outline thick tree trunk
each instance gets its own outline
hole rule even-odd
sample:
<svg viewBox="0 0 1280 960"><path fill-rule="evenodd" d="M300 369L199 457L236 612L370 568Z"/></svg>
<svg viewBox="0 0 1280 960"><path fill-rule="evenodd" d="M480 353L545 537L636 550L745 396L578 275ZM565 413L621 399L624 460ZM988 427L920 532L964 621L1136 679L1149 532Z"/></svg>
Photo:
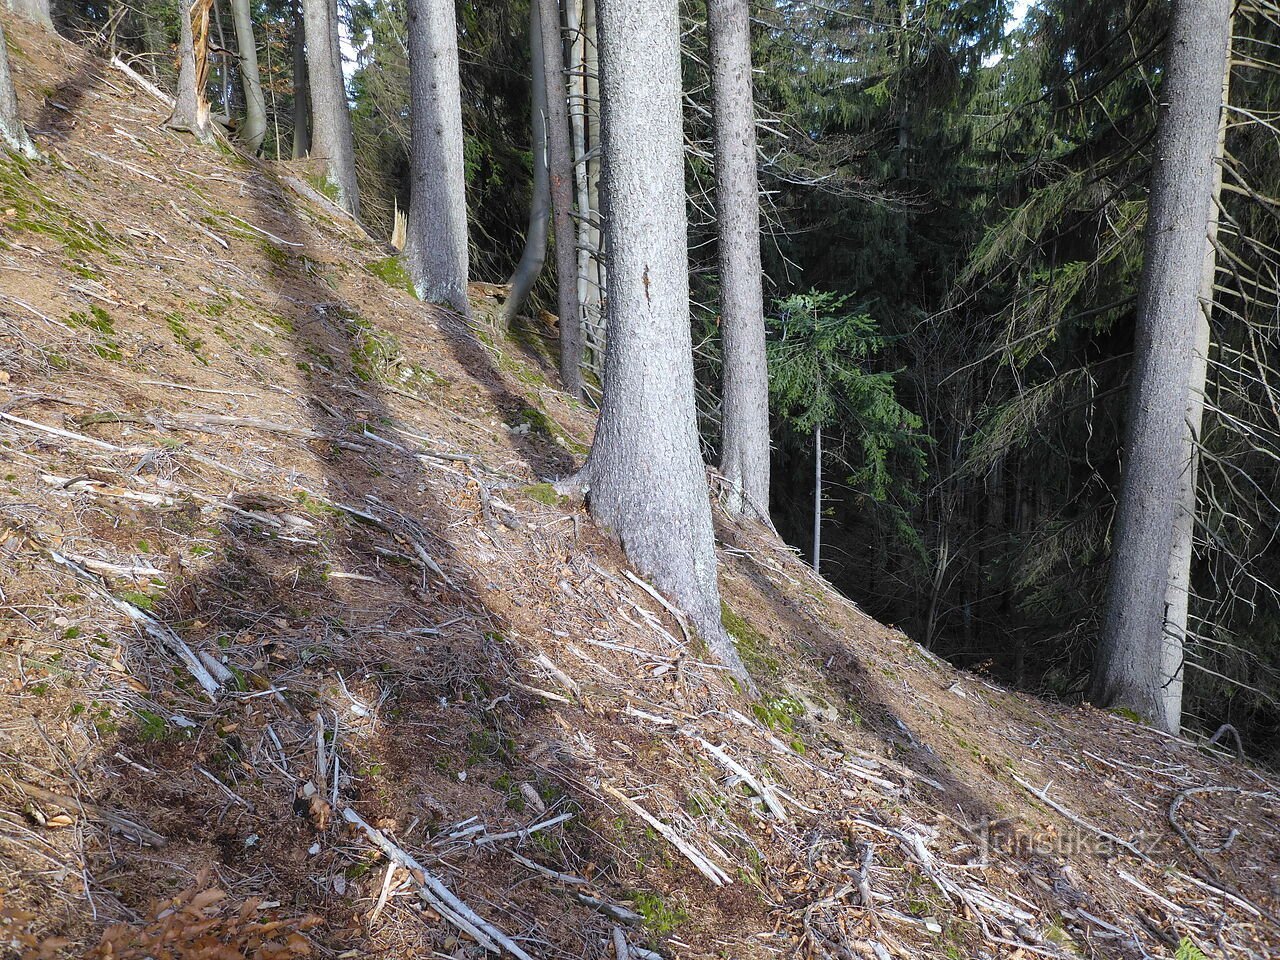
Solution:
<svg viewBox="0 0 1280 960"><path fill-rule="evenodd" d="M769 524L770 455L768 389L760 243L759 185L751 71L749 3L745 0L708 0L708 13L714 117L714 144L723 348L722 373L722 445L720 469L727 482L726 510L733 516L750 514Z"/></svg>
<svg viewBox="0 0 1280 960"><path fill-rule="evenodd" d="M359 205L352 126L342 67L336 0L302 0L312 121L311 128L310 156L324 160L328 184L336 191L338 204L358 219Z"/></svg>
<svg viewBox="0 0 1280 960"><path fill-rule="evenodd" d="M560 371L564 390L576 398L582 393L582 326L577 287L576 233L573 222L573 173L560 15L558 0L533 0L539 5L540 23L543 40L544 72L547 96L548 153L551 197L554 223L560 334Z"/></svg>
<svg viewBox="0 0 1280 960"><path fill-rule="evenodd" d="M293 126L291 155L294 160L304 159L310 152L311 136L310 89L304 40L304 21L300 0L295 0L293 7L292 61L293 109Z"/></svg>
<svg viewBox="0 0 1280 960"><path fill-rule="evenodd" d="M202 141L210 139L210 107L205 95L208 62L207 55L208 16L210 0L199 0L189 5L187 0L177 0L179 16L179 69L174 109L165 124L171 128L190 132ZM193 17L198 21L197 27L203 39L203 55L197 56L196 44L193 34Z"/></svg>
<svg viewBox="0 0 1280 960"><path fill-rule="evenodd" d="M2 24L0 26L0 140L8 149L33 159L40 156L28 135L20 116L16 93L10 71Z"/></svg>
<svg viewBox="0 0 1280 960"><path fill-rule="evenodd" d="M18 16L52 30L53 26L51 16L49 0L9 0L9 7Z"/></svg>
<svg viewBox="0 0 1280 960"><path fill-rule="evenodd" d="M1230 0L1174 0L1150 199L1126 433L1124 473L1113 541L1107 612L1094 669L1091 697L1100 706L1126 708L1155 724L1166 725L1162 671L1164 610L1176 505L1172 491L1181 469L1182 441L1197 326L1202 315L1199 293L1210 207L1222 79L1226 62Z"/></svg>
<svg viewBox="0 0 1280 960"><path fill-rule="evenodd" d="M257 59L257 47L251 15L249 0L231 0L235 32L239 56L239 69L245 101L246 115L240 131L240 139L251 153L257 154L265 137L267 129L266 107Z"/></svg>
<svg viewBox="0 0 1280 960"><path fill-rule="evenodd" d="M1228 49L1227 68L1223 75L1222 97L1214 171L1212 177L1212 198L1200 290L1201 310L1197 312L1196 332L1180 453L1181 468L1175 491L1175 513L1165 606L1165 621L1161 668L1164 714L1162 726L1168 731L1180 731L1185 654L1191 586L1191 566L1194 549L1199 449L1203 418L1215 283L1217 267L1216 246L1220 221L1218 206L1222 191L1227 119L1225 107L1230 101L1230 53Z"/></svg>
<svg viewBox="0 0 1280 960"><path fill-rule="evenodd" d="M511 289L503 310L504 324L509 327L533 289L545 263L551 210L547 160L546 95L543 48L538 2L531 2L529 9L529 30L531 73L531 131L532 179L530 217L522 256L510 280Z"/></svg>
<svg viewBox="0 0 1280 960"><path fill-rule="evenodd" d="M606 308L608 337L602 406L592 449L579 481L589 488L590 507L597 520L616 532L630 561L686 611L712 651L741 678L748 679L735 648L722 627L711 510L695 419L684 176L678 0L599 0L599 23L606 221L609 262Z"/></svg>
<svg viewBox="0 0 1280 960"><path fill-rule="evenodd" d="M467 292L469 261L462 119L456 22L453 0L408 0L408 39L410 70L410 97L412 124L411 193L405 254L406 265L420 299L448 306L469 315Z"/></svg>

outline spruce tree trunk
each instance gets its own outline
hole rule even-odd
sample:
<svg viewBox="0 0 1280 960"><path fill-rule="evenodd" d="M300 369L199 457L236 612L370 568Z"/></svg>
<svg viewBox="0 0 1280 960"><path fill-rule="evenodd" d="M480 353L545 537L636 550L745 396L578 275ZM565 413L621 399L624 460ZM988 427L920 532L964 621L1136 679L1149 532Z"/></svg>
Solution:
<svg viewBox="0 0 1280 960"><path fill-rule="evenodd" d="M310 156L324 160L328 185L335 191L338 204L358 219L359 203L352 126L342 67L336 0L302 0L312 123L311 127Z"/></svg>
<svg viewBox="0 0 1280 960"><path fill-rule="evenodd" d="M10 150L34 159L40 156L29 137L21 118L15 89L9 65L3 28L0 24L0 140Z"/></svg>
<svg viewBox="0 0 1280 960"><path fill-rule="evenodd" d="M412 142L410 180L411 190L404 261L419 297L425 301L447 305L469 316L467 293L469 262L462 117L456 23L453 0L408 0L408 33Z"/></svg>
<svg viewBox="0 0 1280 960"><path fill-rule="evenodd" d="M582 303L584 322L584 354L589 351L592 367L598 374L602 369L605 339L601 312L604 282L601 223L602 217L600 189L600 116L596 0L584 0L583 27L585 46L584 64L585 68L584 84L587 119L586 142L588 153L586 167L590 216L587 232L587 246L590 253L587 272L586 296Z"/></svg>
<svg viewBox="0 0 1280 960"><path fill-rule="evenodd" d="M745 680L749 680L735 649L722 626L711 510L695 419L684 176L678 0L598 0L606 228L609 255L606 302L608 349L605 360L603 401L591 453L577 481L589 489L590 509L601 524L614 530L631 562L686 611L714 655Z"/></svg>
<svg viewBox="0 0 1280 960"><path fill-rule="evenodd" d="M179 27L179 70L174 108L165 126L191 133L204 142L210 138L210 115L209 104L205 96L203 82L207 77L207 56L199 63L196 53L193 35L192 15L207 18L208 8L201 0L189 5L187 0L177 0ZM205 23L205 49L207 54L207 23Z"/></svg>
<svg viewBox="0 0 1280 960"><path fill-rule="evenodd" d="M1152 177L1126 433L1123 479L1114 532L1107 611L1094 667L1091 697L1099 706L1127 708L1151 723L1167 727L1162 661L1166 594L1176 509L1173 491L1181 471L1184 427L1197 327L1202 313L1199 294L1211 200L1223 74L1225 70L1230 0L1173 0L1161 111Z"/></svg>
<svg viewBox="0 0 1280 960"><path fill-rule="evenodd" d="M728 485L725 507L731 516L752 515L769 524L770 455L767 364L763 303L756 137L751 73L750 16L748 0L708 0L708 14L714 118L714 144L723 348L722 371L722 445L720 469Z"/></svg>
<svg viewBox="0 0 1280 960"><path fill-rule="evenodd" d="M250 9L249 0L231 0L234 25L239 56L239 69L245 101L246 113L239 137L250 152L256 154L260 149L267 130L266 108L257 57L257 49Z"/></svg>
<svg viewBox="0 0 1280 960"><path fill-rule="evenodd" d="M815 462L814 481L812 566L815 572L820 572L821 537L822 497L822 460L823 456L821 424L814 426L814 442Z"/></svg>
<svg viewBox="0 0 1280 960"><path fill-rule="evenodd" d="M564 390L576 398L582 394L582 326L577 287L576 233L573 222L573 173L560 15L558 0L532 0L538 4L543 42L544 72L547 96L548 157L555 240L560 338L560 371Z"/></svg>
<svg viewBox="0 0 1280 960"><path fill-rule="evenodd" d="M569 0L566 7L566 26L572 40L568 76L568 100L570 124L572 136L572 168L577 215L575 220L576 286L581 345L579 349L580 355L585 360L587 322L585 305L589 296L590 233L593 214L590 194L589 173L586 160L586 36L583 24L584 14L584 0Z"/></svg>
<svg viewBox="0 0 1280 960"><path fill-rule="evenodd" d="M219 73L220 103L224 118L224 125L229 125L232 114L232 101L230 77L228 68L227 55L228 48L220 11L220 5L216 0L212 0L211 7L214 21L218 36L218 47L225 52L219 55L220 66Z"/></svg>
<svg viewBox="0 0 1280 960"><path fill-rule="evenodd" d="M1194 551L1199 447L1202 428L1211 334L1210 319L1212 313L1217 266L1216 245L1220 225L1219 204L1222 191L1227 119L1225 105L1230 102L1230 51L1228 47L1227 68L1223 75L1222 97L1214 171L1212 177L1212 199L1200 291L1201 310L1197 314L1196 330L1180 455L1181 469L1175 491L1175 512L1166 597L1164 639L1162 654L1163 728L1173 732L1180 731L1185 655L1191 586L1191 565Z"/></svg>
<svg viewBox="0 0 1280 960"><path fill-rule="evenodd" d="M545 262L551 210L547 163L546 94L543 48L538 2L531 2L529 9L529 30L531 77L531 133L532 177L530 219L521 258L510 280L510 292L503 308L504 324L509 327L533 289Z"/></svg>
<svg viewBox="0 0 1280 960"><path fill-rule="evenodd" d="M291 156L294 160L304 159L309 153L311 138L310 90L304 41L304 22L300 0L295 0L293 5L292 62L293 106L293 126Z"/></svg>
<svg viewBox="0 0 1280 960"><path fill-rule="evenodd" d="M53 29L49 0L9 0L10 9L18 16L51 30Z"/></svg>

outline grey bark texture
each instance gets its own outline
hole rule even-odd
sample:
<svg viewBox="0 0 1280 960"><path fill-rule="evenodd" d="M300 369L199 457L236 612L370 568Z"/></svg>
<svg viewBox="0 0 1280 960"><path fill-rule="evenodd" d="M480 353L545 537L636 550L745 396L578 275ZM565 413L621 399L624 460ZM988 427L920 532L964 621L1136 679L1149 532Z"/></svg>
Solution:
<svg viewBox="0 0 1280 960"><path fill-rule="evenodd" d="M9 0L9 7L18 16L52 30L53 26L49 0Z"/></svg>
<svg viewBox="0 0 1280 960"><path fill-rule="evenodd" d="M293 7L293 34L291 40L292 49L293 125L291 152L292 159L299 160L306 157L310 150L310 91L304 40L304 20L300 0L295 0Z"/></svg>
<svg viewBox="0 0 1280 960"><path fill-rule="evenodd" d="M267 132L266 107L257 58L257 47L252 20L249 0L231 0L233 18L239 57L239 69L246 106L245 120L240 129L240 139L249 151L256 154L259 150Z"/></svg>
<svg viewBox="0 0 1280 960"><path fill-rule="evenodd" d="M531 74L531 139L532 173L530 216L522 256L509 281L510 291L503 308L503 322L509 327L523 306L535 285L545 263L551 208L547 163L546 98L543 47L538 2L531 2L529 10L529 31Z"/></svg>
<svg viewBox="0 0 1280 960"><path fill-rule="evenodd" d="M199 86L191 17L192 7L187 0L177 0L179 27L179 67L174 108L165 126L191 133L201 140L210 139L208 104Z"/></svg>
<svg viewBox="0 0 1280 960"><path fill-rule="evenodd" d="M2 25L0 25L0 139L8 149L33 159L41 156L28 136L20 115L16 92L10 70Z"/></svg>
<svg viewBox="0 0 1280 960"><path fill-rule="evenodd" d="M749 682L741 660L722 626L710 501L695 420L684 175L678 0L598 0L605 198L608 263L606 306L608 348L605 359L603 399L592 450L576 483L587 487L591 512L616 533L630 561L688 614L715 656Z"/></svg>
<svg viewBox="0 0 1280 960"><path fill-rule="evenodd" d="M1199 295L1210 209L1223 73L1226 65L1230 0L1173 0L1161 108L1151 186L1143 272L1140 286L1121 491L1114 532L1106 617L1096 656L1090 697L1099 706L1128 708L1152 724L1166 725L1162 660L1166 594L1175 514L1174 490L1180 470L1188 393L1200 307Z"/></svg>
<svg viewBox="0 0 1280 960"><path fill-rule="evenodd" d="M732 516L753 515L769 525L770 453L767 362L763 308L758 169L750 51L750 13L748 0L708 0L708 15L714 119L714 148L723 349L722 366L722 445L720 469L727 483L726 509Z"/></svg>
<svg viewBox="0 0 1280 960"><path fill-rule="evenodd" d="M410 187L405 263L419 297L428 302L447 305L469 316L467 289L469 265L463 136L456 20L453 0L408 0L408 34L412 137Z"/></svg>
<svg viewBox="0 0 1280 960"><path fill-rule="evenodd" d="M1207 236L1200 286L1201 310L1197 311L1196 331L1180 452L1180 469L1175 494L1175 511L1165 606L1165 619L1162 654L1163 729L1176 732L1181 728L1182 698L1185 675L1185 654L1191 590L1191 566L1194 552L1200 441L1202 429L1211 335L1210 319L1212 315L1217 264L1216 246L1220 223L1219 205L1223 186L1223 163L1227 130L1227 110L1220 110ZM1231 77L1229 48L1222 86L1222 105L1230 103Z"/></svg>
<svg viewBox="0 0 1280 960"><path fill-rule="evenodd" d="M358 218L359 204L352 125L343 74L336 0L302 0L311 112L310 156L324 160L328 182L336 192L339 205Z"/></svg>
<svg viewBox="0 0 1280 960"><path fill-rule="evenodd" d="M573 170L560 14L558 0L533 0L538 5L543 44L544 75L546 88L548 163L554 226L560 336L560 371L564 390L576 398L582 394L582 327L577 285L576 233L573 220Z"/></svg>

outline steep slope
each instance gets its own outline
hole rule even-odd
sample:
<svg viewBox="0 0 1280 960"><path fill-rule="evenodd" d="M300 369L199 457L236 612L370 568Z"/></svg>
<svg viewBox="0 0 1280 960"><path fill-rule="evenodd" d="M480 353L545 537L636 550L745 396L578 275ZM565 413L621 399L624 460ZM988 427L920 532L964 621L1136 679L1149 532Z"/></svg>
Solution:
<svg viewBox="0 0 1280 960"><path fill-rule="evenodd" d="M577 504L561 502L544 480L568 471L589 443L591 415L556 391L538 351L413 301L384 252L305 185L305 170L256 162L163 130L164 105L102 60L6 19L25 115L49 163L0 162L0 852L0 944L34 956L482 956L487 946L530 957L710 957L1269 956L1280 952L1280 789L1270 775L1108 714L1036 700L954 671L896 632L867 619L767 535L720 526L725 619L763 693L743 697ZM478 315L495 310L477 286Z"/></svg>

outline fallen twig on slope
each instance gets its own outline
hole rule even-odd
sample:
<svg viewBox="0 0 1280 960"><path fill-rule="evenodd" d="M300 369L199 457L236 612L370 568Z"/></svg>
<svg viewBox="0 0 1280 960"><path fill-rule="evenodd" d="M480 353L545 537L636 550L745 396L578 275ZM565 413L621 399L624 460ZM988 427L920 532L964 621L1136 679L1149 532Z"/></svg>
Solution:
<svg viewBox="0 0 1280 960"><path fill-rule="evenodd" d="M413 857L363 820L350 806L341 810L344 820L361 830L369 841L391 860L406 869L417 883L419 895L444 919L469 935L483 948L492 952L504 951L522 960L533 960L530 956L499 929L487 921L450 891L440 880L431 874Z"/></svg>

